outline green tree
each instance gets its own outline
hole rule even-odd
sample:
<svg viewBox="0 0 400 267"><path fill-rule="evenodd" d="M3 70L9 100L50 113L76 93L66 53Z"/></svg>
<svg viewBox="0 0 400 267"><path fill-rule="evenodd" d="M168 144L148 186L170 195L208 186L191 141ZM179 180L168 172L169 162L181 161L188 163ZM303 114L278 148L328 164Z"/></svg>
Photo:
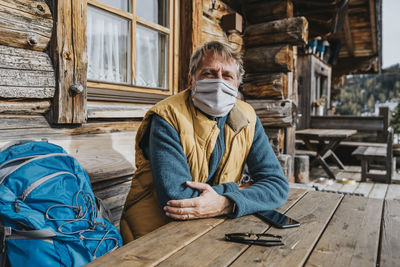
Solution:
<svg viewBox="0 0 400 267"><path fill-rule="evenodd" d="M396 108L394 112L394 114L391 121L391 124L395 133L400 133L400 103Z"/></svg>

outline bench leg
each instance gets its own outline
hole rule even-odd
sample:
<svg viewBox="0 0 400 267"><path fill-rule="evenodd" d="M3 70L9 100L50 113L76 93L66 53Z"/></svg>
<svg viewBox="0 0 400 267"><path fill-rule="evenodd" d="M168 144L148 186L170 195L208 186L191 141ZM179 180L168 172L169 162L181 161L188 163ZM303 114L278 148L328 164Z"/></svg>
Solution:
<svg viewBox="0 0 400 267"><path fill-rule="evenodd" d="M368 167L368 160L364 159L361 159L361 182L365 182L367 177Z"/></svg>

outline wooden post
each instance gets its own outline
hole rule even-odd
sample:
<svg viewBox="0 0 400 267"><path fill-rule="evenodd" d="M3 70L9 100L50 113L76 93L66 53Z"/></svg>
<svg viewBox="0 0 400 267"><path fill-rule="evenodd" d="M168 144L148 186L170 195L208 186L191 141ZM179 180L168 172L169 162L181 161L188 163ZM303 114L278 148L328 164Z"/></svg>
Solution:
<svg viewBox="0 0 400 267"><path fill-rule="evenodd" d="M51 47L54 65L56 70L57 84L56 94L54 98L53 108L50 117L51 121L55 123L66 124L80 124L86 122L87 113L86 102L87 62L86 39L86 18L87 0L76 1L72 0L57 1L53 0L53 12L56 22Z"/></svg>
<svg viewBox="0 0 400 267"><path fill-rule="evenodd" d="M180 1L181 6L180 7L181 12L180 15L181 16L180 21L190 22L192 23L184 23L180 25L180 55L179 62L180 66L179 83L179 91L183 90L189 86L188 76L189 72L189 64L190 58L192 54L201 41L201 24L203 13L203 6L201 0L189 0L187 1Z"/></svg>
<svg viewBox="0 0 400 267"><path fill-rule="evenodd" d="M294 166L294 170L295 182L300 183L309 183L309 156L307 155L295 155Z"/></svg>
<svg viewBox="0 0 400 267"><path fill-rule="evenodd" d="M389 107L379 107L379 116L383 116L384 127L382 131L382 138L385 143L387 139L388 128L390 124L391 116L390 112Z"/></svg>

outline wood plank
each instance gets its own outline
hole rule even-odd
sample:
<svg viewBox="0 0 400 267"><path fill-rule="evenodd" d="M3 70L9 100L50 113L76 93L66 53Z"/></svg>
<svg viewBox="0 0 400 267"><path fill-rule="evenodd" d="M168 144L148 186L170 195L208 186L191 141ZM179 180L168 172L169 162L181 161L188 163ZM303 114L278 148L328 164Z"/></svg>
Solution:
<svg viewBox="0 0 400 267"><path fill-rule="evenodd" d="M27 100L29 101L24 100L26 101L0 101L0 114L32 114L36 115L39 114L43 114L49 111L51 104L50 100L41 100L35 101Z"/></svg>
<svg viewBox="0 0 400 267"><path fill-rule="evenodd" d="M249 25L246 29L244 36L245 46L249 47L266 45L283 43L288 44L299 45L303 45L307 43L308 37L308 23L305 17L296 17L294 18L288 18L259 24Z"/></svg>
<svg viewBox="0 0 400 267"><path fill-rule="evenodd" d="M400 260L400 256L399 252L400 248L400 235L399 231L400 227L400 200L396 199L397 200L386 200L385 203L382 226L381 250L379 266L384 266L382 267L391 266L398 266Z"/></svg>
<svg viewBox="0 0 400 267"><path fill-rule="evenodd" d="M369 199L370 198L384 199L385 197L388 186L387 184L375 183L374 186L369 195Z"/></svg>
<svg viewBox="0 0 400 267"><path fill-rule="evenodd" d="M0 68L10 69L29 70L43 71L54 72L54 68L53 68L51 60L48 54L44 52L36 51L25 49L17 48L1 45L0 46Z"/></svg>
<svg viewBox="0 0 400 267"><path fill-rule="evenodd" d="M282 235L285 245L280 247L270 247L252 246L241 255L231 266L252 266L256 265L263 266L302 266L310 254L313 247L317 242L340 202L343 196L339 194L332 194L310 191L294 206L285 214L297 220L301 223L300 227L283 229L270 228L267 233Z"/></svg>
<svg viewBox="0 0 400 267"><path fill-rule="evenodd" d="M247 99L246 102L250 104L255 110L257 115L258 115L263 126L274 126L279 127L288 126L292 126L294 122L292 114L293 112L293 106L292 102L285 100L269 100L265 99L261 100L253 100Z"/></svg>
<svg viewBox="0 0 400 267"><path fill-rule="evenodd" d="M398 184L389 184L385 199L388 200L392 200L396 199L399 200L400 198L400 185Z"/></svg>
<svg viewBox="0 0 400 267"><path fill-rule="evenodd" d="M356 183L354 184L344 184L342 188L339 189L339 192L344 193L355 193L354 191L358 188L359 184L360 183Z"/></svg>
<svg viewBox="0 0 400 267"><path fill-rule="evenodd" d="M244 67L246 71L251 73L268 72L285 72L292 71L294 66L293 55L293 48L289 45L277 45L275 46L269 46L255 47L246 49L244 55L243 59L244 63Z"/></svg>
<svg viewBox="0 0 400 267"><path fill-rule="evenodd" d="M0 28L0 44L2 45L40 51L44 51L47 47L51 37L53 25L52 15L50 9L45 1L31 0L20 1L4 0L0 4L0 24L2 25Z"/></svg>
<svg viewBox="0 0 400 267"><path fill-rule="evenodd" d="M207 219L184 221L174 221L157 229L154 231L134 241L129 243L113 252L105 255L88 264L87 267L100 266L155 266L187 245L200 237L214 228L218 225L224 222L225 218L212 218Z"/></svg>
<svg viewBox="0 0 400 267"><path fill-rule="evenodd" d="M345 196L328 225L327 229L322 235L305 266L325 266L328 262L330 266L375 266L378 256L377 254L378 250L381 219L379 215L382 213L383 205L383 200L363 198L364 197Z"/></svg>
<svg viewBox="0 0 400 267"><path fill-rule="evenodd" d="M366 197L369 197L370 192L371 192L374 185L373 183L369 183L361 182L357 188L354 192L355 193L362 194Z"/></svg>
<svg viewBox="0 0 400 267"><path fill-rule="evenodd" d="M255 216L250 215L232 220L228 220L203 236L196 241L196 243L190 244L157 266L195 266L200 264L203 266L225 266L247 249L248 245L230 242L226 242L224 239L225 234L231 232L248 232L261 233L265 231L270 227L265 223ZM298 201L307 191L296 189L298 190L291 189L288 201L279 210L284 212Z"/></svg>
<svg viewBox="0 0 400 267"><path fill-rule="evenodd" d="M87 117L86 104L87 62L86 39L86 16L87 0L77 1L70 0L62 1L57 1L53 0L55 17L57 17L55 34L57 38L53 38L51 45L51 52L58 79L56 95L54 99L53 109L50 115L51 120L55 123L66 124L80 124L85 122ZM82 89L74 92L73 88Z"/></svg>

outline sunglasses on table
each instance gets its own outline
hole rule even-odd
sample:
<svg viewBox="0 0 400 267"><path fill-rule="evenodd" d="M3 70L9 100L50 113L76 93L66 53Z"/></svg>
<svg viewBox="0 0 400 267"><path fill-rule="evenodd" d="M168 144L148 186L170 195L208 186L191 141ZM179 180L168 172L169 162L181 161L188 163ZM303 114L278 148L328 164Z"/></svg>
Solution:
<svg viewBox="0 0 400 267"><path fill-rule="evenodd" d="M281 246L285 244L281 241L282 237L283 236L269 234L267 233L227 233L229 234L225 234L225 240L238 243L255 245L266 246L268 247L273 246ZM267 237L267 239L263 238Z"/></svg>

